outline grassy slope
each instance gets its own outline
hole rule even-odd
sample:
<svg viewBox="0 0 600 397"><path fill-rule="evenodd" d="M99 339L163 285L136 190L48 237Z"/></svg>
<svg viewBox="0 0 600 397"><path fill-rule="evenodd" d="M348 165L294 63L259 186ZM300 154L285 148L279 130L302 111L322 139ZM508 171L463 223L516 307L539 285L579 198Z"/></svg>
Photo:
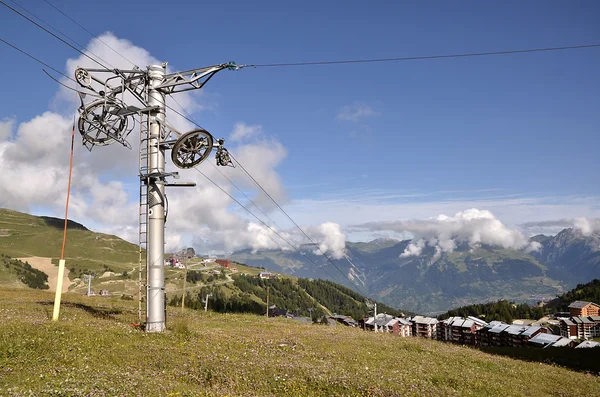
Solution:
<svg viewBox="0 0 600 397"><path fill-rule="evenodd" d="M49 224L42 218L6 209L0 209L0 229L3 233L0 237L0 252L15 257L24 257L37 256L51 258L56 258L60 257L63 233L62 227ZM117 237L85 230L69 229L67 233L67 242L65 253L68 268L76 265L79 268L101 271L105 265L118 272L130 271L134 264L138 263L138 247Z"/></svg>
<svg viewBox="0 0 600 397"><path fill-rule="evenodd" d="M10 396L33 395L81 395L240 396L272 395L303 396L359 395L366 396L415 395L479 396L484 395L520 396L567 396L594 395L600 388L600 378L545 364L531 363L490 355L473 349L434 341L363 332L355 329L298 324L290 320L272 319L248 315L224 315L169 308L168 327L172 332L161 334L145 334L131 328L128 323L136 321L135 302L68 294L64 295L60 323L50 322L53 294L39 291L0 290L0 314L5 320L0 325L0 394Z"/></svg>

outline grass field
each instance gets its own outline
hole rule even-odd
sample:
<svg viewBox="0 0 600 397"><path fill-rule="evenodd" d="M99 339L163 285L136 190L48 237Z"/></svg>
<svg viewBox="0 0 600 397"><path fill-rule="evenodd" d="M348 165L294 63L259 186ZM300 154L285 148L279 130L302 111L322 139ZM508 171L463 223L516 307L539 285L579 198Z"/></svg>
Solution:
<svg viewBox="0 0 600 397"><path fill-rule="evenodd" d="M116 396L476 396L564 396L597 395L600 390L600 377L546 364L528 362L489 354L470 348L416 338L400 338L392 335L369 333L350 328L300 324L284 319L267 319L252 315L233 315L186 311L169 306L166 334L146 334L129 325L137 321L136 302L117 299L64 294L60 322L50 322L53 294L41 291L0 289L0 396Z"/></svg>

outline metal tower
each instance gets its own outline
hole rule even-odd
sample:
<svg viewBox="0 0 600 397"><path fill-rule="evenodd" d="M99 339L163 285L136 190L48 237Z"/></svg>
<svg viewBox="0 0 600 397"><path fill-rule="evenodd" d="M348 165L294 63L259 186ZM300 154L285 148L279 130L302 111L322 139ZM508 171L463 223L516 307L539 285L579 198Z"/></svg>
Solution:
<svg viewBox="0 0 600 397"><path fill-rule="evenodd" d="M85 95L80 93L81 105L79 109L78 128L85 147L91 151L94 146L103 146L117 142L130 149L127 138L134 128L134 120L136 116L140 124L139 151L140 204L139 209L139 305L138 309L140 321L142 317L142 299L145 291L146 309L146 332L161 332L165 330L166 318L166 302L164 282L164 235L168 204L165 188L172 186L195 186L195 183L166 182L168 177L179 178L178 172L165 172L165 155L167 150L171 150L171 160L178 167L183 169L196 167L208 157L212 150L216 150L216 161L218 166L233 166L227 151L223 146L224 139L215 141L209 131L199 128L182 134L168 123L166 117L166 97L179 92L200 89L218 72L225 69L236 70L245 67L229 63L169 74L166 73L166 63L148 66L146 70L139 69L127 70L88 69L78 68L75 72L76 81L87 90ZM104 80L96 76L101 73L110 73ZM142 285L142 271L145 270L145 289ZM130 101L137 101L138 106L128 105ZM95 100L85 101L88 96Z"/></svg>

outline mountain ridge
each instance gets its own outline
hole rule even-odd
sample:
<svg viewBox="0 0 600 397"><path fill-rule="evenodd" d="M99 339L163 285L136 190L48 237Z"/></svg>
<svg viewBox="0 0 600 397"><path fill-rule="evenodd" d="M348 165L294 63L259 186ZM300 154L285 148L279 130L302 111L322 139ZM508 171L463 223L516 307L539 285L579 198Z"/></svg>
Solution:
<svg viewBox="0 0 600 397"><path fill-rule="evenodd" d="M502 299L533 303L539 300L547 300L559 295L579 282L586 282L600 274L600 238L594 234L587 236L573 229L566 229L554 236L538 235L529 239L540 244L539 252L528 252L485 245L471 247L467 244L459 244L453 252L438 254L432 247L426 246L419 256L403 256L410 240L377 239L367 242L347 242L345 258L333 261L345 275L355 274L355 280L361 280L361 289L366 289L370 295L389 305L423 313L434 314L456 307ZM232 258L256 265L262 263L265 267L284 273L300 274L304 277L325 277L351 288L358 289L321 257L310 253L304 253L321 266L319 270L302 256L275 250L270 251L244 252L239 251L232 254ZM289 262L294 264L292 270L288 266Z"/></svg>

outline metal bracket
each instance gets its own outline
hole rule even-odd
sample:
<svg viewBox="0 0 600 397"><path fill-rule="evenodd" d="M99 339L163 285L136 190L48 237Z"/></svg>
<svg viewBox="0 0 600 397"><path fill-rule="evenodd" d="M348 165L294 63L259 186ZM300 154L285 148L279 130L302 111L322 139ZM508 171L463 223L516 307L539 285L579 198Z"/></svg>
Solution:
<svg viewBox="0 0 600 397"><path fill-rule="evenodd" d="M155 88L160 90L166 94L181 92L202 88L216 73L229 67L229 64L220 64L222 65L217 65L170 74L165 76L162 83ZM182 87L180 86L187 86L188 87Z"/></svg>

